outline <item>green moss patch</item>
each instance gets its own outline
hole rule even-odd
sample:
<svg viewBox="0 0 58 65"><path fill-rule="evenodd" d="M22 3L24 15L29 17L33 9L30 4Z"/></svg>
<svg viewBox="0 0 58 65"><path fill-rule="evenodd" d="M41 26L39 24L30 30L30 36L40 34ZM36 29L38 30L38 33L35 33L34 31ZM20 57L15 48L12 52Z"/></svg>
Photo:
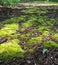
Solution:
<svg viewBox="0 0 58 65"><path fill-rule="evenodd" d="M0 58L6 59L10 59L14 57L23 57L24 53L24 50L18 45L19 41L20 40L15 39L13 40L12 40L8 42L1 44L0 45Z"/></svg>
<svg viewBox="0 0 58 65"><path fill-rule="evenodd" d="M38 37L35 37L30 39L27 44L31 46L35 44L41 44L42 40L42 36Z"/></svg>
<svg viewBox="0 0 58 65"><path fill-rule="evenodd" d="M5 24L5 28L4 26L1 30L0 28L0 36L10 36L12 34L16 33L16 32L18 29L18 24Z"/></svg>
<svg viewBox="0 0 58 65"><path fill-rule="evenodd" d="M0 39L1 37L4 38L3 37L7 38L7 41L4 41L2 44L0 41L0 58L6 59L10 59L14 57L23 57L25 52L30 52L28 53L33 54L35 51L34 47L36 46L36 49L38 44L40 47L41 43L43 47L44 44L44 47L48 48L46 47L53 47L58 48L58 44L57 43L58 39L57 26L54 26L57 24L58 18L53 14L55 14L53 10L53 13L50 11L46 9L43 9L35 7L30 7L32 8L27 8L21 11L21 13L24 15L19 14L21 15L18 14L18 17L16 14L16 16L1 22L0 23L1 24L4 26L1 28L0 29ZM51 13L55 16L52 16L48 13ZM51 29L54 29L55 27L55 31ZM43 54L45 52L44 50ZM1 40L3 41L4 39ZM56 39L56 43L55 41Z"/></svg>
<svg viewBox="0 0 58 65"><path fill-rule="evenodd" d="M58 44L52 41L47 41L43 43L44 47L53 47L58 48Z"/></svg>
<svg viewBox="0 0 58 65"><path fill-rule="evenodd" d="M54 39L58 41L58 33L55 33L53 36Z"/></svg>

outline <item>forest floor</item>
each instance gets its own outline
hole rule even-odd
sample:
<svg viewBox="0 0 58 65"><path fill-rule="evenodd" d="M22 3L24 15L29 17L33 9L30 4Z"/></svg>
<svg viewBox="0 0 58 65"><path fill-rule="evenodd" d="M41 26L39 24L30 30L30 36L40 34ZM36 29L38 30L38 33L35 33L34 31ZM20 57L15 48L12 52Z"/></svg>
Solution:
<svg viewBox="0 0 58 65"><path fill-rule="evenodd" d="M25 8L22 10L16 10L16 9L12 11L10 11L12 10L8 11L4 9L2 13L4 14L2 15L1 13L0 15L5 16L5 18L1 18L0 16L0 50L1 48L0 53L0 57L2 56L3 58L7 57L8 58L13 56L14 57L10 60L5 61L4 59L0 59L0 65L58 65L58 9L45 9L36 7L33 7L29 8ZM17 57L17 58L13 55L17 54L19 56L20 54L18 53L22 52L23 53L22 49L25 51L24 57L22 58ZM21 50L21 52L20 49L18 47L18 45L22 48ZM18 39L19 41L19 43L17 42L18 41L14 39ZM11 46L11 45L8 44L13 44L15 44ZM19 44L16 44L14 43L18 43ZM10 17L7 16L12 16ZM8 45L8 47L6 46ZM14 49L14 53L13 51ZM18 52L19 50L20 52Z"/></svg>

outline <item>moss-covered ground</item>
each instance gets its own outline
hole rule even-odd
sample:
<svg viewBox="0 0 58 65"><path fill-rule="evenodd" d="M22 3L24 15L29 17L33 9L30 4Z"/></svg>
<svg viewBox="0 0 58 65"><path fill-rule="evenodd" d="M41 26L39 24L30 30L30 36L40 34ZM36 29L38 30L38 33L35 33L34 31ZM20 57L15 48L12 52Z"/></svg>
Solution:
<svg viewBox="0 0 58 65"><path fill-rule="evenodd" d="M58 10L52 10L44 9L35 7L31 7L29 8L28 8L24 10L21 11L21 15L12 17L12 18L5 20L0 22L0 59L4 59L7 60L11 59L15 57L16 58L23 58L26 53L29 53L31 55L36 52L36 49L40 50L40 48L43 48L42 53L43 51L43 55L48 49L49 48L53 48L58 49L58 12L57 12Z"/></svg>

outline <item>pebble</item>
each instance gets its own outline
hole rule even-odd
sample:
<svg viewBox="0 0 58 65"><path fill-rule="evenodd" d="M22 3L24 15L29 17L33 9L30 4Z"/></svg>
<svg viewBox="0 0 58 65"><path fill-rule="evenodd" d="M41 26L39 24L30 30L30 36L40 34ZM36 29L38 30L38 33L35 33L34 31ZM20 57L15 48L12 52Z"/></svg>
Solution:
<svg viewBox="0 0 58 65"><path fill-rule="evenodd" d="M4 61L5 60L0 60L0 64L2 64Z"/></svg>
<svg viewBox="0 0 58 65"><path fill-rule="evenodd" d="M32 62L29 60L27 60L27 63L30 64Z"/></svg>

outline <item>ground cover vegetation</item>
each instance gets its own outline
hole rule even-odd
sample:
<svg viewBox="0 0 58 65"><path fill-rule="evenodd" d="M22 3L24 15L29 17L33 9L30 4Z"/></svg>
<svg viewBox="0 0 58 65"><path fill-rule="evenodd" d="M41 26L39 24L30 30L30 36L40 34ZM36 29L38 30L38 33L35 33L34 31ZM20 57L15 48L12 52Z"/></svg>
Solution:
<svg viewBox="0 0 58 65"><path fill-rule="evenodd" d="M57 65L58 63L57 59L58 60L57 54L58 52L58 12L57 12L58 10L50 10L41 8L33 7L29 7L31 8L27 8L23 10L20 13L22 14L20 15L17 16L17 15L10 18L6 20L1 21L0 24L0 59L1 59L0 61L1 65L6 65L4 64L9 65L29 65L29 64L33 65L37 64L36 65L40 64L38 65L51 65L51 64L55 65L55 64ZM12 62L8 61L11 59ZM5 61L6 59L6 63ZM50 61L52 62L49 62Z"/></svg>

